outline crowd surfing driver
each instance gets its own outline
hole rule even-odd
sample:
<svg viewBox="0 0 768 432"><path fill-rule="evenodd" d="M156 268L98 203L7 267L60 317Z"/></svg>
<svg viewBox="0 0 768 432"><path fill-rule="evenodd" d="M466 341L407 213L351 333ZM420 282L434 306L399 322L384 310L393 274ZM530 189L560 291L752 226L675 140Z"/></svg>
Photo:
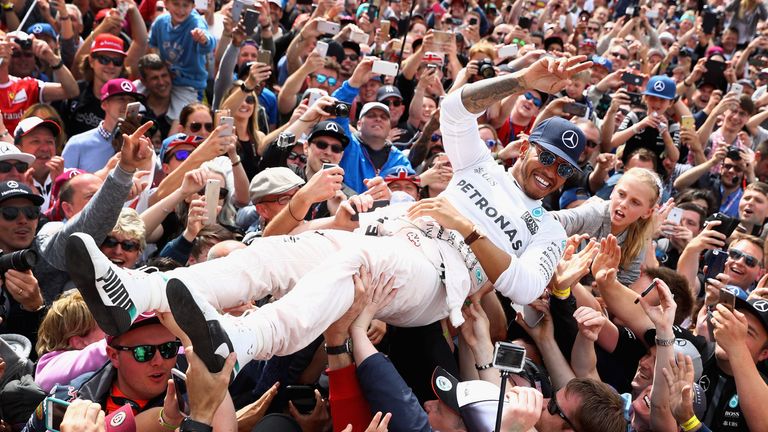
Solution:
<svg viewBox="0 0 768 432"><path fill-rule="evenodd" d="M375 278L393 278L398 295L376 314L378 319L399 326L421 326L449 316L454 326L462 324L461 307L465 298L490 281L502 294L523 305L539 297L552 275L566 239L564 229L541 207L541 199L564 184L566 178L571 174L586 143L583 133L573 124L557 117L542 121L524 145L510 175L496 163L479 134L476 119L486 107L508 95L528 89L556 93L572 75L591 66L583 56L558 60L545 58L516 73L474 83L446 97L441 110L441 127L445 149L454 168L454 178L441 197L419 201L407 210L407 216L384 221L379 238L342 231L317 229L351 226L338 217L299 225L309 231L301 235L261 238L227 257L164 273L133 272L115 267L87 235L73 235L67 248L70 274L102 329L107 333L123 331L140 313L148 310L170 311L195 346L195 351L211 370L220 370L229 351L238 354L238 369L251 360L292 353L307 345L348 310L354 299L353 275L364 265ZM279 299L243 317L222 316L218 311L272 294Z"/></svg>

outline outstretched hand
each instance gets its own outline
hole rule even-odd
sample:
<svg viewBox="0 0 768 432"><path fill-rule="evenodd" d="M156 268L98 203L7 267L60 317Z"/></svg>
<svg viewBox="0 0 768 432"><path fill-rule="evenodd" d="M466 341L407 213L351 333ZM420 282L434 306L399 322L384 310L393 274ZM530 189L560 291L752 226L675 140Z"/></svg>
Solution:
<svg viewBox="0 0 768 432"><path fill-rule="evenodd" d="M593 63L587 60L586 56L581 55L568 58L560 58L544 57L535 62L529 67L518 72L518 76L525 88L533 89L551 94L556 93L565 88L568 81L574 75L591 67Z"/></svg>

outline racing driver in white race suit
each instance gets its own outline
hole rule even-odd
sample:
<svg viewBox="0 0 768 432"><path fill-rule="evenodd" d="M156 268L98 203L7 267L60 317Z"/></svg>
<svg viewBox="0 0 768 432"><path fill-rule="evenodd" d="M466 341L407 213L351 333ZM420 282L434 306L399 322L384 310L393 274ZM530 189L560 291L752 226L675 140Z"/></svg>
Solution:
<svg viewBox="0 0 768 432"><path fill-rule="evenodd" d="M496 100L531 89L553 94L562 89L570 76L591 66L584 56L565 59L543 58L516 73L472 83L446 97L441 106L441 128L445 148L455 173L447 189L437 198L421 200L395 217L372 218L378 226L362 226L355 232L337 230L339 216L300 225L305 232L299 235L267 237L255 240L250 246L222 258L163 273L148 273L119 269L106 258L88 234L73 234L67 245L68 271L101 328L110 335L123 333L138 316L147 311L170 312L191 341L197 354L211 371L220 371L229 352L237 352L236 373L250 360L290 354L306 346L347 311L354 299L353 276L365 265L374 281L392 278L397 293L392 301L379 311L376 318L397 326L422 326L449 316L454 326L463 323L460 308L465 298L489 283L517 304L528 304L542 294L562 254L566 236L562 227L541 206L541 198L561 187L578 166L577 162L587 140L574 124L556 116L540 122L521 148L521 155L508 173L496 163L480 138L476 118ZM278 299L242 317L222 315L219 311L270 295Z"/></svg>

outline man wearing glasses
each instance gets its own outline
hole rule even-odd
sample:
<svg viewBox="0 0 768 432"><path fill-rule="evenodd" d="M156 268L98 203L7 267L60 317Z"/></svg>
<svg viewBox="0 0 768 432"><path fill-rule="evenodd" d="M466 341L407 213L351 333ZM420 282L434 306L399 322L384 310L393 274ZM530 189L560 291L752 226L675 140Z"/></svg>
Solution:
<svg viewBox="0 0 768 432"><path fill-rule="evenodd" d="M29 168L35 160L35 156L27 153L23 153L13 144L5 142L0 142L0 182L4 182L9 180L13 180L19 182L26 182L25 175Z"/></svg>

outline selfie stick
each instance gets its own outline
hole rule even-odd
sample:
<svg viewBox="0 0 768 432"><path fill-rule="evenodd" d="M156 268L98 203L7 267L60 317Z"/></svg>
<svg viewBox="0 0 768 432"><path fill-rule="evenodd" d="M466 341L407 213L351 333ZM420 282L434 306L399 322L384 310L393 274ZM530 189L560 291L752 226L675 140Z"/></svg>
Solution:
<svg viewBox="0 0 768 432"><path fill-rule="evenodd" d="M496 420L494 431L500 432L502 414L505 396L505 390L507 382L510 372L506 370L500 370L501 382L499 400L497 411Z"/></svg>
<svg viewBox="0 0 768 432"><path fill-rule="evenodd" d="M24 27L24 24L31 14L33 10L34 10L38 3L38 0L33 0L33 1L22 20L21 21L18 27L18 30L23 31Z"/></svg>
<svg viewBox="0 0 768 432"><path fill-rule="evenodd" d="M402 41L400 51L398 57L398 70L400 70L400 68L402 61L406 39L404 34L403 38L402 36ZM415 9L416 1L417 0L412 0L411 2L411 6L409 14L407 21L409 26Z"/></svg>

